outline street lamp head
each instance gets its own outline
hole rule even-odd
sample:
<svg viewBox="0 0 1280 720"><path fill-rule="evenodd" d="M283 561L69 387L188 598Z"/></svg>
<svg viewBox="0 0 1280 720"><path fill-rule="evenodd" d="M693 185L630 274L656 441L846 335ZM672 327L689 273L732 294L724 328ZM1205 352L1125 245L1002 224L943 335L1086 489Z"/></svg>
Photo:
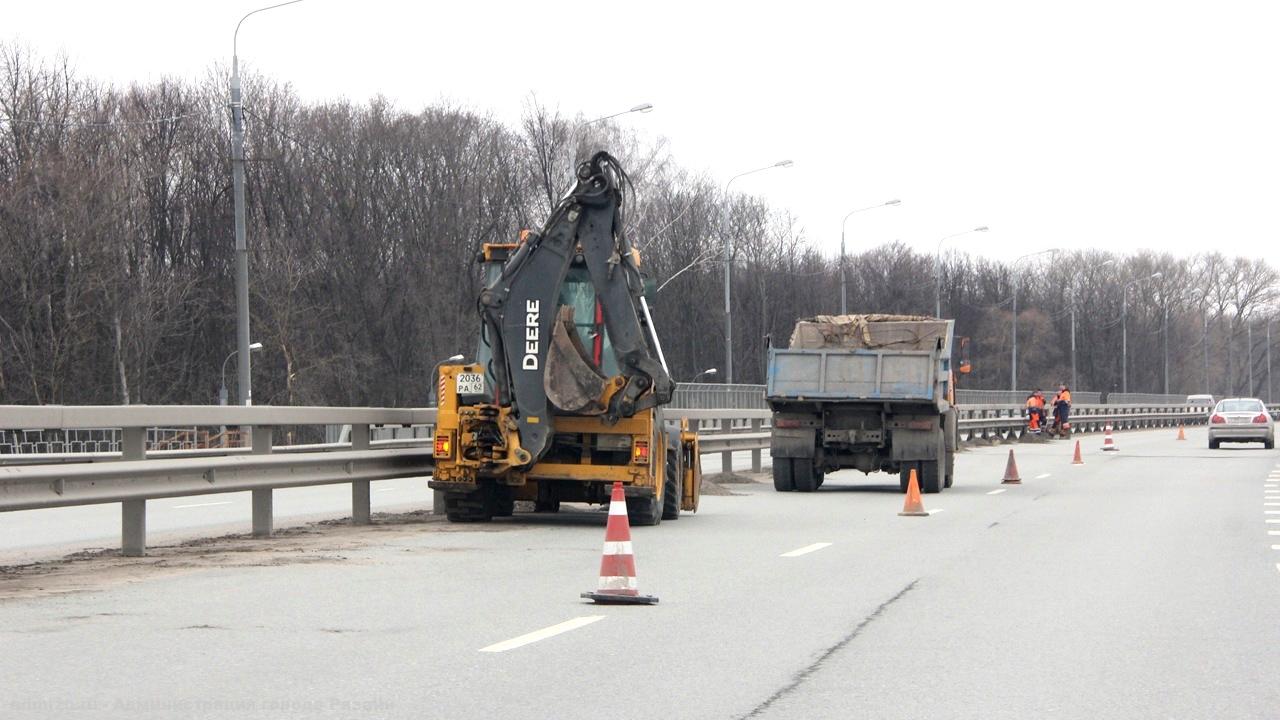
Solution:
<svg viewBox="0 0 1280 720"><path fill-rule="evenodd" d="M883 204L886 206L890 206L897 205L901 203L901 199L893 199Z"/></svg>
<svg viewBox="0 0 1280 720"><path fill-rule="evenodd" d="M783 168L789 168L794 164L792 160L784 160L777 163L775 163L774 167Z"/></svg>
<svg viewBox="0 0 1280 720"><path fill-rule="evenodd" d="M979 226L972 231L975 232L986 232L989 230L988 226Z"/></svg>
<svg viewBox="0 0 1280 720"><path fill-rule="evenodd" d="M717 368L712 368L705 370L703 374L710 375L716 375L718 372Z"/></svg>
<svg viewBox="0 0 1280 720"><path fill-rule="evenodd" d="M634 106L629 112L635 112L646 113L652 111L654 107L651 103L645 103L638 105Z"/></svg>
<svg viewBox="0 0 1280 720"><path fill-rule="evenodd" d="M262 342L255 342L249 345L249 350L254 352L262 350L263 346Z"/></svg>
<svg viewBox="0 0 1280 720"><path fill-rule="evenodd" d="M1151 279L1159 278L1163 276L1163 272L1157 272L1148 277Z"/></svg>

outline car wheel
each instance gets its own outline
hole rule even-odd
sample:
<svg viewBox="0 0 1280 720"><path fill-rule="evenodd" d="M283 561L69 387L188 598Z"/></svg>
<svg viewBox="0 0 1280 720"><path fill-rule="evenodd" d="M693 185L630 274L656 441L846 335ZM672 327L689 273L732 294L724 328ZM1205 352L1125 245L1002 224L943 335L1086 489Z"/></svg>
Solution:
<svg viewBox="0 0 1280 720"><path fill-rule="evenodd" d="M1264 448L1268 450L1274 449L1275 444L1274 442L1274 438L1269 438L1264 441Z"/></svg>
<svg viewBox="0 0 1280 720"><path fill-rule="evenodd" d="M1214 439L1210 439L1208 444L1209 448L1214 450L1219 449L1220 445L1220 441Z"/></svg>

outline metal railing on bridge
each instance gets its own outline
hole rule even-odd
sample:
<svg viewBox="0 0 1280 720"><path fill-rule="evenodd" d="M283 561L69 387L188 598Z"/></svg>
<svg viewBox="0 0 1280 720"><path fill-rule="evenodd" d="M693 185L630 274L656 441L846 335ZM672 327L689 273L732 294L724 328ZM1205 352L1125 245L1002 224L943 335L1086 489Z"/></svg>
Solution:
<svg viewBox="0 0 1280 720"><path fill-rule="evenodd" d="M114 451L95 446L83 452L24 452L0 455L0 512L118 502L122 504L122 547L126 555L141 555L145 547L145 510L147 499L251 491L253 533L262 537L272 533L273 489L344 483L352 486L352 522L362 525L370 520L370 482L429 475L433 468L431 439L436 409L202 406L0 406L0 426L48 432L49 436L76 437L75 431L92 429L112 438ZM703 453L721 453L721 472L731 472L734 453L751 452L753 471L762 470L762 456L770 442L769 412L766 408L670 408L667 415L687 417L698 429ZM1205 423L1209 407L1183 404L1076 405L1072 416L1074 432L1096 432L1109 424L1122 429ZM957 406L960 433L968 443L1017 440L1026 432L1022 404L992 403ZM171 432L175 427L185 434L228 428L247 428L248 443L219 446L173 443ZM339 442L295 443L294 439L315 436L332 440L332 427L350 427Z"/></svg>

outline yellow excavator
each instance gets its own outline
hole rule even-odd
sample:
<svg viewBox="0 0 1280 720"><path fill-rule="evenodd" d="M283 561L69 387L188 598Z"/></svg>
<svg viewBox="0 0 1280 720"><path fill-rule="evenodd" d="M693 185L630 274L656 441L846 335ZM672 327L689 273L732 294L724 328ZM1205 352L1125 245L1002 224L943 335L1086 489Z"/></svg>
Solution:
<svg viewBox="0 0 1280 720"><path fill-rule="evenodd" d="M443 492L449 521L480 522L512 514L517 501L530 501L535 512L558 512L562 502L608 503L613 482L623 482L630 523L651 526L697 509L701 479L698 439L686 420L663 416L674 390L650 313L639 254L624 235L624 201L629 180L616 159L601 151L577 167L575 185L554 210L541 231L523 231L517 244L486 244L477 259L484 269L484 288L476 302L481 322L480 345L475 362L440 367L432 489Z"/></svg>

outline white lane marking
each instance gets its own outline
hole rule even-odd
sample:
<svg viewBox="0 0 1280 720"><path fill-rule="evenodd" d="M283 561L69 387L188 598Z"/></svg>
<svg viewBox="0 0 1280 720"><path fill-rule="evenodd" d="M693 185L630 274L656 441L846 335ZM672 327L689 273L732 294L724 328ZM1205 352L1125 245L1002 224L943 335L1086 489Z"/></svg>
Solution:
<svg viewBox="0 0 1280 720"><path fill-rule="evenodd" d="M1280 545L1271 545L1271 549L1274 550L1280 550Z"/></svg>
<svg viewBox="0 0 1280 720"><path fill-rule="evenodd" d="M1280 524L1280 519L1266 519L1265 522L1269 524Z"/></svg>
<svg viewBox="0 0 1280 720"><path fill-rule="evenodd" d="M1264 502L1264 507L1280 507L1280 502Z"/></svg>
<svg viewBox="0 0 1280 720"><path fill-rule="evenodd" d="M215 506L232 504L232 501L220 501L214 502L188 504L172 506L176 509L181 509L203 507Z"/></svg>
<svg viewBox="0 0 1280 720"><path fill-rule="evenodd" d="M1265 509L1264 514L1271 515L1280 515L1280 510L1266 510Z"/></svg>
<svg viewBox="0 0 1280 720"><path fill-rule="evenodd" d="M1002 488L1000 489L994 490L987 493L985 494L989 495L993 495L1002 493L1006 492L1007 488Z"/></svg>
<svg viewBox="0 0 1280 720"><path fill-rule="evenodd" d="M1269 536L1280 536L1280 530L1276 530L1274 531L1267 531Z"/></svg>
<svg viewBox="0 0 1280 720"><path fill-rule="evenodd" d="M944 511L946 509L944 508L938 508L927 511L929 515L933 515Z"/></svg>
<svg viewBox="0 0 1280 720"><path fill-rule="evenodd" d="M579 617L504 641L481 648L480 652L498 653L514 649L583 627L603 619L604 615L592 615Z"/></svg>
<svg viewBox="0 0 1280 720"><path fill-rule="evenodd" d="M1045 473L1035 477L1034 479L1038 480L1045 479L1051 477L1051 473Z"/></svg>
<svg viewBox="0 0 1280 720"><path fill-rule="evenodd" d="M790 558L800 556L823 549L832 545L832 543L826 542L819 542L784 553L780 557Z"/></svg>

